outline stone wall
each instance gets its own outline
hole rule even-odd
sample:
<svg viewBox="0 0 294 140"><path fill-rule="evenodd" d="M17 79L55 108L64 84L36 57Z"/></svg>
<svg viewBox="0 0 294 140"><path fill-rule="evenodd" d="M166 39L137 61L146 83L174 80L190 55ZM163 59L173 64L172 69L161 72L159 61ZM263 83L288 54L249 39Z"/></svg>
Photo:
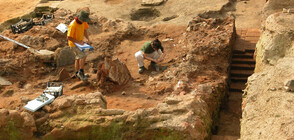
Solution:
<svg viewBox="0 0 294 140"><path fill-rule="evenodd" d="M33 116L26 112L20 112L16 110L14 110L0 109L0 139L4 139L2 140L9 139L29 139L33 137L34 131L35 133L37 129L36 128L35 121L33 117Z"/></svg>
<svg viewBox="0 0 294 140"><path fill-rule="evenodd" d="M98 92L85 95L62 97L57 99L50 105L44 108L44 115L47 119L38 118L38 120L46 120L39 124L38 128L43 128L44 138L65 139L84 138L113 139L157 139L166 138L205 139L209 137L212 124L212 117L218 113L213 114L211 104L206 102L202 97L209 95L217 98L211 100L215 100L218 104L214 104L214 110L219 107L220 103L221 102L216 100L219 99L224 95L226 87L221 83L215 87L206 85L203 89L204 85L197 87L193 93L182 96L177 96L173 95L165 98L163 102L158 104L157 107L146 109L139 109L135 111L128 111L117 109L106 109L106 102L102 94Z"/></svg>

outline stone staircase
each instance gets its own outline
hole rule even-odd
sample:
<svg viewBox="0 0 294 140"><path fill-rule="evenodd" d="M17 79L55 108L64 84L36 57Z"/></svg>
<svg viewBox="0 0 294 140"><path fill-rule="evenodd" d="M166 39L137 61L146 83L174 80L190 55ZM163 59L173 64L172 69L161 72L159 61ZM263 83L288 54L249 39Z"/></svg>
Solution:
<svg viewBox="0 0 294 140"><path fill-rule="evenodd" d="M247 78L254 73L255 63L254 56L255 46L259 38L260 34L259 29L237 29L237 37L233 49L230 77L230 85L227 102L226 102L221 110L219 122L217 128L217 133L211 136L211 140L236 140L240 138L240 120L242 116L241 104L242 104L242 91L246 86Z"/></svg>
<svg viewBox="0 0 294 140"><path fill-rule="evenodd" d="M231 79L230 88L230 92L238 92L242 93L242 90L245 89L246 85L244 84L247 82L247 78L254 73L255 60L253 59L254 49L253 47L253 51L252 53L252 49L248 50L240 51L233 51L232 64L230 75ZM244 56L251 56L251 58L243 57Z"/></svg>

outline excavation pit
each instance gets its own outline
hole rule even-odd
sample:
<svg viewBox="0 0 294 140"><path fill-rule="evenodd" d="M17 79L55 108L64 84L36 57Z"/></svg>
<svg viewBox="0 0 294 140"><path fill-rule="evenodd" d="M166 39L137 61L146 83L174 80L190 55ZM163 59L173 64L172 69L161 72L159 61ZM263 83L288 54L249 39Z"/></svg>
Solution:
<svg viewBox="0 0 294 140"><path fill-rule="evenodd" d="M85 82L74 79L59 78L74 73L74 64L69 64L59 67L44 64L26 51L15 51L12 44L4 40L0 40L2 53L7 52L15 55L2 55L7 59L12 59L3 68L3 77L12 82L11 86L5 86L2 92L15 91L11 97L4 97L1 112L12 112L18 107L18 113L28 120L21 123L17 129L21 132L27 132L28 136L24 136L24 138L38 137L49 138L69 139L79 137L104 139L108 135L118 138L122 137L126 139L135 138L140 139L144 138L151 139L165 138L167 134L173 138L204 139L209 137L209 131L213 126L213 122L218 113L218 109L226 91L227 71L229 63L232 38L234 31L234 21L230 18L219 19L217 23L212 19L205 19L198 17L192 20L188 26L170 25L158 25L151 27L144 27L136 26L130 23L118 20L110 20L105 17L97 16L89 25L92 30L90 35L94 45L94 50L88 57L85 67L85 72L89 74L89 81ZM53 13L58 17L63 14L63 18L56 18L44 26L36 26L22 34L18 34L16 40L24 42L35 49L49 49L57 52L67 48L66 35L54 29L60 22L67 23L74 13L61 9ZM154 40L156 36L161 41L167 55L161 66L167 66L166 70L158 72L149 67L150 62L145 60L145 67L149 68L142 75L138 73L138 66L134 55L146 41ZM64 95L59 97L51 104L34 113L26 112L23 108L23 104L42 93L48 81L55 81L59 79L64 79ZM107 57L118 64L123 63L129 71L130 76L126 77L126 80L122 80L122 74L114 73L118 67L107 69L105 73L99 69L99 64L105 60ZM3 33L9 37L15 36L6 29ZM103 78L98 78L97 70ZM69 55L65 55L67 59L72 60ZM32 118L36 123L28 122ZM18 95L22 95L21 102ZM114 80L115 76L119 80ZM22 124L24 122L29 124Z"/></svg>
<svg viewBox="0 0 294 140"><path fill-rule="evenodd" d="M160 16L160 12L157 9L153 8L140 8L142 9L133 10L130 15L131 16L131 20L138 21L149 21L154 19Z"/></svg>

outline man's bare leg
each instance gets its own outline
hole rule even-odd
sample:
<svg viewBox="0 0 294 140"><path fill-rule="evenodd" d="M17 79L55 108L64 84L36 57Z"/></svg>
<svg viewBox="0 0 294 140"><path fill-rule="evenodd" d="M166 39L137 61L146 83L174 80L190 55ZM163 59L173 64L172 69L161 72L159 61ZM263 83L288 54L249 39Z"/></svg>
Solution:
<svg viewBox="0 0 294 140"><path fill-rule="evenodd" d="M82 81L83 79L83 81L87 79L84 74L84 66L86 59L86 57L79 60L79 75L77 76L79 76Z"/></svg>
<svg viewBox="0 0 294 140"><path fill-rule="evenodd" d="M80 69L84 69L84 65L86 60L86 57L85 57L81 59L79 59L79 67Z"/></svg>
<svg viewBox="0 0 294 140"><path fill-rule="evenodd" d="M72 79L77 78L77 76L79 69L79 60L77 58L75 61L75 72L73 76L71 77Z"/></svg>
<svg viewBox="0 0 294 140"><path fill-rule="evenodd" d="M76 59L75 62L75 71L78 72L80 68L79 64L79 60L81 59Z"/></svg>

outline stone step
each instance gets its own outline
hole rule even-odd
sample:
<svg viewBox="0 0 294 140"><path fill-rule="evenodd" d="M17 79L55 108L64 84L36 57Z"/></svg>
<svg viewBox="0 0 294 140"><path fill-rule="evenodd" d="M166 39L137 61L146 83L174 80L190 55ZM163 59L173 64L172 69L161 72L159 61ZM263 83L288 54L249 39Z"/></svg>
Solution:
<svg viewBox="0 0 294 140"><path fill-rule="evenodd" d="M226 136L220 135L212 135L211 138L211 140L237 140L240 138L238 136L234 136L224 135Z"/></svg>
<svg viewBox="0 0 294 140"><path fill-rule="evenodd" d="M232 92L242 92L242 90L246 88L246 86L244 82L233 82L230 84L230 88L229 91Z"/></svg>
<svg viewBox="0 0 294 140"><path fill-rule="evenodd" d="M242 58L233 58L232 61L233 64L255 64L256 63L254 59Z"/></svg>
<svg viewBox="0 0 294 140"><path fill-rule="evenodd" d="M255 64L232 64L231 66L231 70L254 70L255 66Z"/></svg>
<svg viewBox="0 0 294 140"><path fill-rule="evenodd" d="M233 54L233 57L231 58L251 58L252 60L253 56L253 53L245 53L241 54Z"/></svg>
<svg viewBox="0 0 294 140"><path fill-rule="evenodd" d="M247 77L251 76L254 72L254 70L231 70L230 76L231 75L233 77Z"/></svg>
<svg viewBox="0 0 294 140"><path fill-rule="evenodd" d="M244 82L244 85L247 81L248 77L231 77L231 82Z"/></svg>
<svg viewBox="0 0 294 140"><path fill-rule="evenodd" d="M254 55L255 49L246 49L245 52L249 53L253 53Z"/></svg>
<svg viewBox="0 0 294 140"><path fill-rule="evenodd" d="M233 54L252 54L253 55L255 51L255 49L244 49L242 50L238 49L234 49L233 52Z"/></svg>

